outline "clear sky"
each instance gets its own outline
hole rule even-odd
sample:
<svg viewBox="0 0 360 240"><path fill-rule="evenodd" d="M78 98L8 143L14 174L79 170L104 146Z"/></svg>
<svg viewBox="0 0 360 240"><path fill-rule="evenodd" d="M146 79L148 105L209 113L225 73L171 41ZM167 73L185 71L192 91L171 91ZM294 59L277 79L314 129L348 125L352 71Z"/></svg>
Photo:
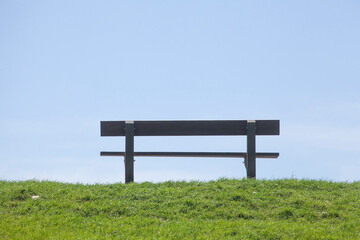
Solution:
<svg viewBox="0 0 360 240"><path fill-rule="evenodd" d="M292 178L319 179L337 181L359 181L360 174L360 1L335 1L157 1L14 1L0 0L0 180L22 180L33 179L88 183L111 183L124 181L123 159L115 157L99 157L99 151L124 150L124 138L100 138L100 120L213 120L280 119L282 135L257 137L257 151L280 152L279 159L258 159L257 164L257 177L267 179ZM135 181L195 180L215 180L221 177L234 178L245 178L245 168L242 159L160 158L135 158ZM245 151L245 137L232 137L139 137L135 139L135 151Z"/></svg>

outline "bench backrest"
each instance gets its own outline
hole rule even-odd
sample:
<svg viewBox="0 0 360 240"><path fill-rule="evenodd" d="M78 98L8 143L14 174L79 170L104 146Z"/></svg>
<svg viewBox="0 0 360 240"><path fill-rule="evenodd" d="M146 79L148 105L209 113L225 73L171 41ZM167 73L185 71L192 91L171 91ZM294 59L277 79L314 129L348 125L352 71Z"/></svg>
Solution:
<svg viewBox="0 0 360 240"><path fill-rule="evenodd" d="M199 136L242 135L247 135L247 120L220 120L216 121L133 121L134 127L134 136ZM101 121L101 136L125 136L125 127L126 121ZM256 120L256 130L255 135L280 135L279 126L279 120Z"/></svg>

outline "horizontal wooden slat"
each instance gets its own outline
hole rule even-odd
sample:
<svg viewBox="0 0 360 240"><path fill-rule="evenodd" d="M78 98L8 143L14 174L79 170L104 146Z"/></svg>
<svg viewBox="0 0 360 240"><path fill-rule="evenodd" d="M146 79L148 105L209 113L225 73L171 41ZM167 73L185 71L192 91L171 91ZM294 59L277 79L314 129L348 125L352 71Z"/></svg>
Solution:
<svg viewBox="0 0 360 240"><path fill-rule="evenodd" d="M246 153L244 152L134 152L134 156L143 157L209 157L230 158L242 158L246 157ZM277 158L279 155L279 153L256 153L256 157L259 158ZM100 156L124 156L126 152L101 152Z"/></svg>
<svg viewBox="0 0 360 240"><path fill-rule="evenodd" d="M134 121L135 132L135 136L189 136L234 135L247 135L247 120L217 120L215 121ZM125 136L125 121L101 121L101 136ZM279 135L279 120L256 120L256 135Z"/></svg>
<svg viewBox="0 0 360 240"><path fill-rule="evenodd" d="M101 127L100 125L101 131L101 136L125 136L125 121L101 121Z"/></svg>
<svg viewBox="0 0 360 240"><path fill-rule="evenodd" d="M280 121L278 120L256 120L256 135L279 135L280 133Z"/></svg>

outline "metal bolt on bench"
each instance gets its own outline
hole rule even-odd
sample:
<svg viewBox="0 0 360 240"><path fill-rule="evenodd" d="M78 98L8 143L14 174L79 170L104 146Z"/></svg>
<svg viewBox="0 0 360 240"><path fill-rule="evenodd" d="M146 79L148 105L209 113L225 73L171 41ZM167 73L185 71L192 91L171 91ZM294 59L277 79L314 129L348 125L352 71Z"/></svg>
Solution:
<svg viewBox="0 0 360 240"><path fill-rule="evenodd" d="M125 136L125 152L101 152L100 156L123 156L125 161L125 183L134 182L134 156L145 157L208 157L231 158L244 158L248 178L256 178L256 158L278 158L279 153L256 153L256 135L280 135L280 120L220 120L212 121L207 121L101 121L101 136ZM247 152L134 152L134 136L233 136L236 135L247 135Z"/></svg>

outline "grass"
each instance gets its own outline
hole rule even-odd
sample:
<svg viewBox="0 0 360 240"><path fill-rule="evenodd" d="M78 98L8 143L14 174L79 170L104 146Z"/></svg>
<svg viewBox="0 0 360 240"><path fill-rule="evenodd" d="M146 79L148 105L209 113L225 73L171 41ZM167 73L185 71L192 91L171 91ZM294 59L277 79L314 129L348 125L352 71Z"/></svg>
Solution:
<svg viewBox="0 0 360 240"><path fill-rule="evenodd" d="M0 239L360 239L360 182L348 183L337 183L324 181L302 180L237 180L221 179L217 181L205 182L181 182L149 183L94 185L70 184L46 181L30 181L14 182L0 181ZM31 199L36 195L40 196L38 200Z"/></svg>

